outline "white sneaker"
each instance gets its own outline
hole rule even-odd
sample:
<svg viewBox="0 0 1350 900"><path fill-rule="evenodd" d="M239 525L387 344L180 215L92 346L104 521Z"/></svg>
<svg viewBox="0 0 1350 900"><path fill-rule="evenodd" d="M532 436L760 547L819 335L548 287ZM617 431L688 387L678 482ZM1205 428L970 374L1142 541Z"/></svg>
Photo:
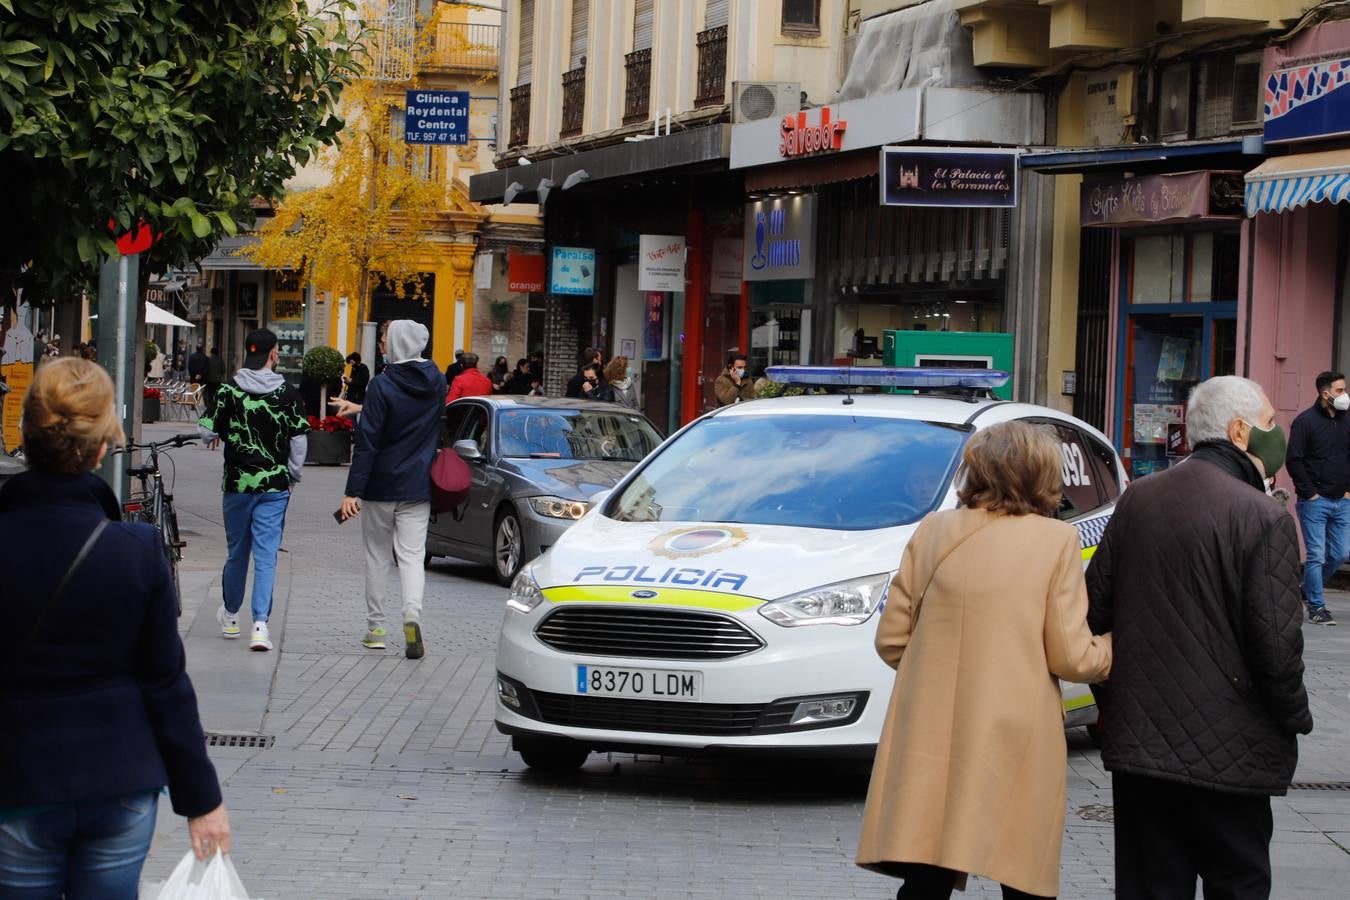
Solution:
<svg viewBox="0 0 1350 900"><path fill-rule="evenodd" d="M221 628L222 637L228 639L235 639L239 637L241 633L237 614L230 614L222 604L217 613L217 620Z"/></svg>
<svg viewBox="0 0 1350 900"><path fill-rule="evenodd" d="M267 623L262 621L256 621L254 622L250 645L250 649L256 651L268 651L273 649L273 644L270 637Z"/></svg>

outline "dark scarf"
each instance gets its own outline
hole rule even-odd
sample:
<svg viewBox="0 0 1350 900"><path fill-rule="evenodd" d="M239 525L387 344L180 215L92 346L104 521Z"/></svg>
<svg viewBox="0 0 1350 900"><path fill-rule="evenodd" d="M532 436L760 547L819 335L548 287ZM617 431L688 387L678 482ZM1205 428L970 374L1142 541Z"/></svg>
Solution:
<svg viewBox="0 0 1350 900"><path fill-rule="evenodd" d="M1237 479L1264 493L1266 486L1256 466L1245 452L1226 440L1210 440L1200 442L1194 449L1190 458L1213 465Z"/></svg>

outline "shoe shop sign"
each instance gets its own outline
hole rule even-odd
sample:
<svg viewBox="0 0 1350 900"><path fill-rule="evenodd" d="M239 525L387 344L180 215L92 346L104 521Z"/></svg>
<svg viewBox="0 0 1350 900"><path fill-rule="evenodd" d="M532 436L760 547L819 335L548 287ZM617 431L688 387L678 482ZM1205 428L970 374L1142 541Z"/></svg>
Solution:
<svg viewBox="0 0 1350 900"><path fill-rule="evenodd" d="M989 150L969 148L939 148L883 147L881 151L881 205L898 206L1011 208L1017 205L1018 152L1014 150Z"/></svg>
<svg viewBox="0 0 1350 900"><path fill-rule="evenodd" d="M814 277L815 222L815 197L809 193L768 198L747 204L744 219L742 278L747 281L760 281L805 279Z"/></svg>

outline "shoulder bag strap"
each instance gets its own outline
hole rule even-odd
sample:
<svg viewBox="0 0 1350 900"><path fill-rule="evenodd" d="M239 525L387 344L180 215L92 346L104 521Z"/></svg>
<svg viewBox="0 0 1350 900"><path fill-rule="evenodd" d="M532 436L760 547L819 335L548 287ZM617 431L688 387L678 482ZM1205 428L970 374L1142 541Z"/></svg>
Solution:
<svg viewBox="0 0 1350 900"><path fill-rule="evenodd" d="M911 635L916 627L923 600L937 573L950 555L958 548L977 533L989 525L993 520L991 519L970 532L948 548L942 555L934 566L922 591L915 602L915 606L911 618Z"/></svg>
<svg viewBox="0 0 1350 900"><path fill-rule="evenodd" d="M25 659L33 641L40 632L54 606L67 589L75 573L85 560L104 531L111 521L105 518L100 520L89 535L45 604L34 619L34 623L20 643L18 651L12 659L9 673L11 677L17 672L20 662Z"/></svg>

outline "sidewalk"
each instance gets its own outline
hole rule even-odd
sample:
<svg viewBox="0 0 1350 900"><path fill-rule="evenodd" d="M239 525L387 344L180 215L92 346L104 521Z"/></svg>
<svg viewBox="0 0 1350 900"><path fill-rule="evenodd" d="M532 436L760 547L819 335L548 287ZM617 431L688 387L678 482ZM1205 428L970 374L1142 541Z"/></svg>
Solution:
<svg viewBox="0 0 1350 900"><path fill-rule="evenodd" d="M441 560L429 571L424 616L429 651L425 660L406 661L398 641L381 653L360 648L364 611L360 529L332 522L347 470L308 468L289 512L274 609L275 652L251 654L245 641L222 641L214 625L224 544L220 522L219 455L195 448L180 452L176 498L189 544L183 575L185 644L207 731L274 737L270 749L212 747L235 829L235 862L251 891L272 900L283 898L455 897L460 898L880 898L894 895L894 882L853 867L867 771L828 763L716 763L618 754L594 755L578 776L548 778L527 770L492 724L495 684L493 657L506 594L483 568ZM1305 626L1307 678L1317 730L1302 741L1297 781L1339 789L1296 790L1275 801L1275 898L1344 898L1350 875L1350 594L1331 592L1330 603L1343 626ZM1069 791L1060 895L1065 898L1111 898L1113 878L1110 780L1084 734L1069 735ZM165 805L144 878L162 879L187 849L185 825ZM998 896L998 887L974 878L966 896Z"/></svg>

